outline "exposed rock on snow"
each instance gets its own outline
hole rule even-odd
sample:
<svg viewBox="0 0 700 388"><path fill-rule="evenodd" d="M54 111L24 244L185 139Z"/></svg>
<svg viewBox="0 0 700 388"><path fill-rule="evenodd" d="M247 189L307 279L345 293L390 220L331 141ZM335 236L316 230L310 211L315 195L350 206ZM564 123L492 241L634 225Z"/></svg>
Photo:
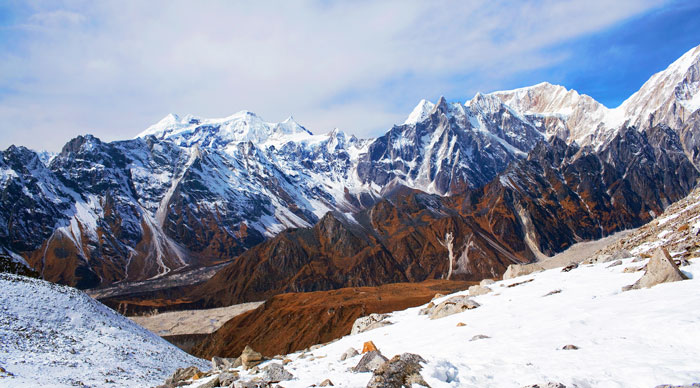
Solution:
<svg viewBox="0 0 700 388"><path fill-rule="evenodd" d="M479 307L479 304L472 300L467 296L460 295L451 297L432 308L429 312L430 319L437 319L462 312Z"/></svg>
<svg viewBox="0 0 700 388"><path fill-rule="evenodd" d="M392 324L393 323L386 319L389 316L385 314L378 314L374 313L367 316L356 319L351 330L351 334L356 334Z"/></svg>
<svg viewBox="0 0 700 388"><path fill-rule="evenodd" d="M486 335L480 334L478 335L476 335L471 338L470 341L474 341L482 339L485 339L492 338Z"/></svg>
<svg viewBox="0 0 700 388"><path fill-rule="evenodd" d="M503 276L504 280L510 279L521 276L528 275L532 273L537 272L544 270L544 268L538 263L533 263L529 264L513 264L509 265L506 271Z"/></svg>
<svg viewBox="0 0 700 388"><path fill-rule="evenodd" d="M261 353L254 351L250 346L246 346L241 354L240 359L242 366L246 369L248 369L258 365L263 361L263 357Z"/></svg>
<svg viewBox="0 0 700 388"><path fill-rule="evenodd" d="M236 367L235 363L236 364L239 359L218 357L214 356L216 357L212 357L211 364L212 362L212 371L225 371L232 368Z"/></svg>
<svg viewBox="0 0 700 388"><path fill-rule="evenodd" d="M579 349L576 345L570 344L566 345L561 349L566 350L577 350Z"/></svg>
<svg viewBox="0 0 700 388"><path fill-rule="evenodd" d="M323 381L319 384L319 387L323 387L334 386L334 385L330 379L327 379Z"/></svg>
<svg viewBox="0 0 700 388"><path fill-rule="evenodd" d="M549 382L545 384L538 384L530 385L522 387L523 388L567 388L566 386L560 383L553 382Z"/></svg>
<svg viewBox="0 0 700 388"><path fill-rule="evenodd" d="M281 381L290 380L295 377L290 373L280 364L276 363L272 363L267 365L262 369L263 373L262 379L267 382L276 383Z"/></svg>
<svg viewBox="0 0 700 388"><path fill-rule="evenodd" d="M355 357L355 356L359 355L359 353L355 348L351 347L342 354L340 358L340 361L344 361L349 358Z"/></svg>
<svg viewBox="0 0 700 388"><path fill-rule="evenodd" d="M488 293L492 292L491 288L490 288L486 286L479 285L476 285L469 287L469 295L472 296L476 296L488 294Z"/></svg>
<svg viewBox="0 0 700 388"><path fill-rule="evenodd" d="M688 279L688 277L679 270L676 264L665 248L658 248L646 266L646 272L639 280L632 285L623 287L623 291L645 288L649 288L661 283L673 282Z"/></svg>
<svg viewBox="0 0 700 388"><path fill-rule="evenodd" d="M422 357L416 354L404 353L403 354L394 356L391 360L387 361L374 371L373 375L366 388L411 388L415 385L430 387L425 381L420 372L422 368L421 363L427 363Z"/></svg>

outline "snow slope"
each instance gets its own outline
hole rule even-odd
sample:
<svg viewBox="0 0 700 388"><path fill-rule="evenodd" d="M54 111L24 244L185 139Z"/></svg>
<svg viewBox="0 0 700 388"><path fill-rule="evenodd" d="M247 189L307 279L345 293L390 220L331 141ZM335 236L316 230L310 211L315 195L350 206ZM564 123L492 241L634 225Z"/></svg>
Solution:
<svg viewBox="0 0 700 388"><path fill-rule="evenodd" d="M83 384L92 387L141 387L158 385L178 367L194 365L204 368L207 363L185 353L164 340L75 289L42 281L14 275L0 273L0 366L13 375L4 377L0 375L0 387L69 387Z"/></svg>

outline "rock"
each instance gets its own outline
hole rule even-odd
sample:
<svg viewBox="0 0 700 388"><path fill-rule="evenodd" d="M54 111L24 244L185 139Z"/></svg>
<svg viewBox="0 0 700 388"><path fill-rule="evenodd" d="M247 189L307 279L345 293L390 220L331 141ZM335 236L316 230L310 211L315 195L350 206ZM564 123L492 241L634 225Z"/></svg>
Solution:
<svg viewBox="0 0 700 388"><path fill-rule="evenodd" d="M436 293L430 301L446 296L440 293Z"/></svg>
<svg viewBox="0 0 700 388"><path fill-rule="evenodd" d="M211 359L212 366L212 370L216 372L217 371L223 371L234 368L233 364L235 363L236 359L232 358L223 358L215 356Z"/></svg>
<svg viewBox="0 0 700 388"><path fill-rule="evenodd" d="M658 248L646 266L646 272L638 281L631 285L623 287L623 291L645 288L649 288L661 283L672 282L688 279L678 268L675 263L671 258L668 252L665 248Z"/></svg>
<svg viewBox="0 0 700 388"><path fill-rule="evenodd" d="M240 357L241 365L246 369L251 368L259 364L263 361L263 357L261 353L254 351L250 346L246 345Z"/></svg>
<svg viewBox="0 0 700 388"><path fill-rule="evenodd" d="M317 386L321 387L334 386L334 385L330 379L326 379Z"/></svg>
<svg viewBox="0 0 700 388"><path fill-rule="evenodd" d="M556 290L551 291L544 295L546 298L546 296L550 296L556 294L561 293L561 290L560 289L556 289Z"/></svg>
<svg viewBox="0 0 700 388"><path fill-rule="evenodd" d="M295 377L289 372L280 364L276 363L273 363L266 366L262 369L263 375L262 379L265 381L276 383L281 381L290 380Z"/></svg>
<svg viewBox="0 0 700 388"><path fill-rule="evenodd" d="M482 339L485 339L492 338L486 335L480 334L478 335L476 335L471 338L470 341L474 341Z"/></svg>
<svg viewBox="0 0 700 388"><path fill-rule="evenodd" d="M369 372L373 371L387 361L387 358L382 355L378 350L372 350L365 353L356 366L351 370L354 372Z"/></svg>
<svg viewBox="0 0 700 388"><path fill-rule="evenodd" d="M292 360L288 358L286 358L282 360L282 364L285 365L286 365L292 362Z"/></svg>
<svg viewBox="0 0 700 388"><path fill-rule="evenodd" d="M272 388L272 387L271 383L264 381L240 381L240 380L234 382L234 388Z"/></svg>
<svg viewBox="0 0 700 388"><path fill-rule="evenodd" d="M622 260L632 258L635 256L632 253L625 249L620 249L612 254L611 259L612 260Z"/></svg>
<svg viewBox="0 0 700 388"><path fill-rule="evenodd" d="M484 286L486 286L494 284L496 282L492 279L482 279L479 285Z"/></svg>
<svg viewBox="0 0 700 388"><path fill-rule="evenodd" d="M419 364L427 362L422 357L416 354L405 353L395 356L390 360L385 362L374 371L373 375L366 388L394 388L411 387L415 384L430 387L419 373L423 367Z"/></svg>
<svg viewBox="0 0 700 388"><path fill-rule="evenodd" d="M378 351L378 350L375 345L372 341L368 341L364 343L363 346L362 352L363 354L371 351Z"/></svg>
<svg viewBox="0 0 700 388"><path fill-rule="evenodd" d="M480 305L467 297L467 296L460 295L458 296L454 296L435 306L429 313L430 319L437 319L479 307Z"/></svg>
<svg viewBox="0 0 700 388"><path fill-rule="evenodd" d="M607 268L609 268L621 265L622 263L622 261L620 260L616 260L606 267Z"/></svg>
<svg viewBox="0 0 700 388"><path fill-rule="evenodd" d="M638 267L631 266L633 267L627 267L623 269L623 273L633 273L638 271L641 269Z"/></svg>
<svg viewBox="0 0 700 388"><path fill-rule="evenodd" d="M563 268L562 268L561 272L569 272L574 269L578 267L578 263L573 263L568 265Z"/></svg>
<svg viewBox="0 0 700 388"><path fill-rule="evenodd" d="M561 349L566 350L577 350L579 349L576 345L570 344L566 345Z"/></svg>
<svg viewBox="0 0 700 388"><path fill-rule="evenodd" d="M514 283L507 286L507 288L511 288L519 286L523 284L529 283L534 281L534 279L528 279L523 281Z"/></svg>
<svg viewBox="0 0 700 388"><path fill-rule="evenodd" d="M387 320L388 316L387 314L375 314L373 313L368 316L357 318L354 323L351 331L351 335L353 335L381 327L393 324L393 323Z"/></svg>
<svg viewBox="0 0 700 388"><path fill-rule="evenodd" d="M566 386L560 383L553 382L549 382L547 383L542 385L540 384L536 384L523 387L521 388L566 388Z"/></svg>
<svg viewBox="0 0 700 388"><path fill-rule="evenodd" d="M197 386L197 388L213 388L221 386L219 377L216 377L212 379L203 384Z"/></svg>
<svg viewBox="0 0 700 388"><path fill-rule="evenodd" d="M694 383L690 385L659 385L654 388L700 388L700 383Z"/></svg>
<svg viewBox="0 0 700 388"><path fill-rule="evenodd" d="M592 264L603 263L608 262L614 260L612 255L606 254L598 254L600 255L590 257L583 261L582 264Z"/></svg>
<svg viewBox="0 0 700 388"><path fill-rule="evenodd" d="M484 295L489 293L492 292L491 288L484 286L478 285L474 285L469 287L468 291L470 296L475 296Z"/></svg>
<svg viewBox="0 0 700 388"><path fill-rule="evenodd" d="M353 357L358 355L359 353L356 349L351 347L352 348L347 349L342 355L341 354L340 361L345 361L345 360Z"/></svg>
<svg viewBox="0 0 700 388"><path fill-rule="evenodd" d="M642 257L638 257L632 260L633 264L635 262L640 262L646 259Z"/></svg>
<svg viewBox="0 0 700 388"><path fill-rule="evenodd" d="M544 270L544 268L540 264L534 263L529 264L513 264L509 265L503 276L503 280L511 279L517 277L526 275Z"/></svg>
<svg viewBox="0 0 700 388"><path fill-rule="evenodd" d="M170 378L166 380L165 384L169 386L175 386L181 382L192 378L196 375L202 373L197 367L192 366L187 368L178 368Z"/></svg>
<svg viewBox="0 0 700 388"><path fill-rule="evenodd" d="M456 327L462 327L466 326L466 324L462 322L458 322L460 323L457 323Z"/></svg>
<svg viewBox="0 0 700 388"><path fill-rule="evenodd" d="M219 374L219 384L226 387L230 386L233 382L238 380L240 375L236 372L223 372Z"/></svg>

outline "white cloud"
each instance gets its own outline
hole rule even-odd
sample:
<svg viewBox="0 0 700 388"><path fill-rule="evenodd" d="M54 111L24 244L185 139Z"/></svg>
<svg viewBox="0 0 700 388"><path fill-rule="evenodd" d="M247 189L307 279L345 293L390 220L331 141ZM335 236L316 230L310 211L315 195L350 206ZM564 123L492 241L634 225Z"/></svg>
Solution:
<svg viewBox="0 0 700 388"><path fill-rule="evenodd" d="M46 10L39 6L11 32L21 43L0 53L0 148L13 143L56 150L71 137L88 131L108 140L131 137L170 112L220 118L242 109L253 110L268 120L281 120L290 114L314 132L324 132L334 127L362 135L375 135L402 121L419 99L444 94L451 97L505 86L499 80L519 72L550 66L569 55L565 50L544 54L549 47L598 31L659 5L659 1L552 1L503 3L492 1L446 2L398 1L376 2L242 2L116 1L112 2L70 1Z"/></svg>

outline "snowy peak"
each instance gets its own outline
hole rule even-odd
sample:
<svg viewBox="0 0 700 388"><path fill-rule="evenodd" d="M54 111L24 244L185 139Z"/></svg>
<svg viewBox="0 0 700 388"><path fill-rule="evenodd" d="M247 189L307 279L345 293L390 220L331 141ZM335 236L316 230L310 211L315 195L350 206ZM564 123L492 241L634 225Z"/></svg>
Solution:
<svg viewBox="0 0 700 388"><path fill-rule="evenodd" d="M428 117L435 107L435 104L423 98L413 110L404 123L405 124L414 124L422 121Z"/></svg>

